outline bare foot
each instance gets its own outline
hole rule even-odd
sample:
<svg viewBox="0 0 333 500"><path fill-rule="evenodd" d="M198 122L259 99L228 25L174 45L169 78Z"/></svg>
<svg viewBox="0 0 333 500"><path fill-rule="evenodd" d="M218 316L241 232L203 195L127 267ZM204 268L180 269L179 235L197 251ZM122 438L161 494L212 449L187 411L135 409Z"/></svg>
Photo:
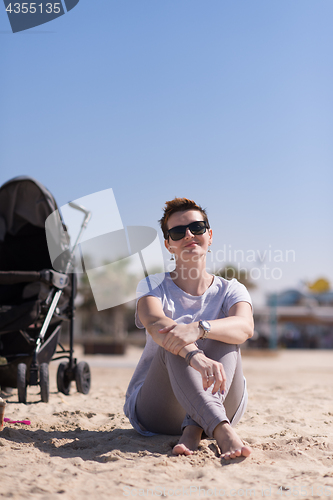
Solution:
<svg viewBox="0 0 333 500"><path fill-rule="evenodd" d="M214 436L222 452L221 457L227 460L242 456L243 457L248 457L252 451L250 447L245 445L241 440L233 428L226 422L222 422L214 429Z"/></svg>
<svg viewBox="0 0 333 500"><path fill-rule="evenodd" d="M181 437L178 444L174 446L173 450L173 454L178 455L186 455L184 456L192 455L195 450L197 449L201 439L202 432L203 432L202 428L192 425L190 425L185 428Z"/></svg>

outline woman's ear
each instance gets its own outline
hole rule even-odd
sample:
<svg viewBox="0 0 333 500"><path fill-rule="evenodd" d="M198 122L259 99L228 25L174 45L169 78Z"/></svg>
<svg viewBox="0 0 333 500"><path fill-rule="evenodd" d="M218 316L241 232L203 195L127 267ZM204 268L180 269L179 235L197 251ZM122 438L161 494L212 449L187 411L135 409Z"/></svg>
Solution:
<svg viewBox="0 0 333 500"><path fill-rule="evenodd" d="M164 244L167 250L171 253L172 253L170 249L169 243L168 240L164 240Z"/></svg>

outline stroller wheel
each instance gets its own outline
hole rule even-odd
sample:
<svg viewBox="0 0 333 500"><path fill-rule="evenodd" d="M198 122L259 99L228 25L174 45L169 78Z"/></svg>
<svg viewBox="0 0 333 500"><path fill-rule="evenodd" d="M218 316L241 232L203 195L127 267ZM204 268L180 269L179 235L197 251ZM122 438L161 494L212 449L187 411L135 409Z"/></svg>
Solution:
<svg viewBox="0 0 333 500"><path fill-rule="evenodd" d="M68 395L70 391L71 380L69 380L68 376L67 378L66 371L69 367L69 363L63 362L59 364L57 374L57 385L58 391L66 395Z"/></svg>
<svg viewBox="0 0 333 500"><path fill-rule="evenodd" d="M17 369L17 381L18 395L19 403L26 403L27 390L26 375L27 367L25 363L19 363Z"/></svg>
<svg viewBox="0 0 333 500"><path fill-rule="evenodd" d="M49 368L47 363L42 363L40 366L40 380L41 398L42 402L48 403L49 399Z"/></svg>
<svg viewBox="0 0 333 500"><path fill-rule="evenodd" d="M77 365L75 369L75 376L77 391L84 394L88 394L90 389L91 379L90 369L88 363L82 361L77 364Z"/></svg>

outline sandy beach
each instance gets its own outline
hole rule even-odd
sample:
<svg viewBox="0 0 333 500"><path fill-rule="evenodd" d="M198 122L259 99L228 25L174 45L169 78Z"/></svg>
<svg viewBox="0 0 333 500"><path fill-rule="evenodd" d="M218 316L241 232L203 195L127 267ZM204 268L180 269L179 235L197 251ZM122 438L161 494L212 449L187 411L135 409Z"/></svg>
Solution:
<svg viewBox="0 0 333 500"><path fill-rule="evenodd" d="M189 457L173 456L171 451L178 438L173 436L142 437L134 431L122 411L126 388L141 352L140 348L130 347L126 356L84 356L76 349L76 356L89 362L92 373L92 388L88 396L77 393L74 384L69 396L58 393L56 387L56 363L50 363L50 403L40 403L39 388L28 387L28 405L18 404L16 390L12 396L1 395L8 401L5 416L17 420L29 419L32 425L6 424L0 435L0 497L16 499L35 498L39 499L124 498L172 498L229 498L233 497L256 498L333 498L333 351L298 351L294 350L243 355L243 365L248 384L249 402L246 413L237 427L238 433L254 449L251 457L227 462L221 459L219 451L211 439L202 440L199 450Z"/></svg>

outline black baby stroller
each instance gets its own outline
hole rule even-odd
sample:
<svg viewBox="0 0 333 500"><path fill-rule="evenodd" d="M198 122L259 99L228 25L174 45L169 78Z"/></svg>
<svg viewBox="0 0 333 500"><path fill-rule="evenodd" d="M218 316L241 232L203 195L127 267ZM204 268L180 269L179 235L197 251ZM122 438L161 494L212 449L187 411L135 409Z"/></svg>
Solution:
<svg viewBox="0 0 333 500"><path fill-rule="evenodd" d="M26 403L27 386L40 385L42 402L49 402L49 363L51 359L67 359L59 364L57 375L58 390L65 394L69 394L71 382L75 380L78 392L88 394L90 387L90 369L86 362L77 362L73 357L74 303L76 279L73 271L74 253L80 237L90 217L90 213L80 206L70 203L72 207L83 211L85 215L81 230L73 248L69 248L69 238L53 197L47 189L31 177L16 177L0 187L0 386L18 389L19 402ZM69 351L65 349L58 341L63 321L69 321ZM59 256L55 264L56 272L52 264L49 252L50 242L57 250ZM45 221L52 214L52 232L46 235Z"/></svg>

